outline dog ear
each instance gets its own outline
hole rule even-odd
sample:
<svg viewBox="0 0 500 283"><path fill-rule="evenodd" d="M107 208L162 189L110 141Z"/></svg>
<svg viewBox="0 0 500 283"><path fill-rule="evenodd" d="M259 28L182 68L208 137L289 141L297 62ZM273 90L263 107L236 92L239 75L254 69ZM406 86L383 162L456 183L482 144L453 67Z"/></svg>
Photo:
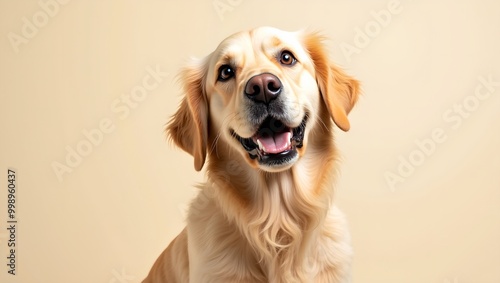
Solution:
<svg viewBox="0 0 500 283"><path fill-rule="evenodd" d="M306 47L313 61L316 73L316 79L324 102L328 110L330 115L337 126L344 131L350 130L350 124L347 116L357 101L359 93L359 82L331 63L328 58L327 53L324 48L323 37L315 33L308 33L305 38Z"/></svg>
<svg viewBox="0 0 500 283"><path fill-rule="evenodd" d="M167 133L169 137L175 144L194 157L194 166L197 171L201 170L205 162L207 149L208 127L208 104L203 80L206 73L206 64L203 62L198 62L184 68L180 74L180 80L183 84L184 96L176 113L171 118L167 125Z"/></svg>

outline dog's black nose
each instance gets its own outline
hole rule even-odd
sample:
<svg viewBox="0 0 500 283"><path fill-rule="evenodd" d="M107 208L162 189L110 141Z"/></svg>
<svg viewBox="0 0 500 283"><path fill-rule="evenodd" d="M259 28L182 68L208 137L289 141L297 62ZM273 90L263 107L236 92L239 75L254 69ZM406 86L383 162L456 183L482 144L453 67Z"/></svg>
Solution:
<svg viewBox="0 0 500 283"><path fill-rule="evenodd" d="M250 79L247 83L245 87L245 95L249 98L257 102L261 102L267 104L278 97L282 89L282 85L279 79L275 75L268 73L264 73L255 76Z"/></svg>

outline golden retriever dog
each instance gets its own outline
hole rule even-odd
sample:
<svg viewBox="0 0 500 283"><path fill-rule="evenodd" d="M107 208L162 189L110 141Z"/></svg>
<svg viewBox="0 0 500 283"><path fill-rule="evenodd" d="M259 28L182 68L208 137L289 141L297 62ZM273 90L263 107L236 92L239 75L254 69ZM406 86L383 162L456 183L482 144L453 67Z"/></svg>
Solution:
<svg viewBox="0 0 500 283"><path fill-rule="evenodd" d="M190 206L187 217L187 226L170 244L154 264L144 283L236 283L350 282L351 249L349 235L343 214L332 203L334 196L333 184L338 153L334 143L334 124L345 132L350 126L347 115L358 99L359 82L330 62L321 36L316 33L304 31L288 32L269 27L261 27L234 34L226 39L209 55L188 65L180 74L185 96L167 126L167 133L174 143L193 156L195 170L200 171L205 166L207 182L201 185L199 193Z"/></svg>

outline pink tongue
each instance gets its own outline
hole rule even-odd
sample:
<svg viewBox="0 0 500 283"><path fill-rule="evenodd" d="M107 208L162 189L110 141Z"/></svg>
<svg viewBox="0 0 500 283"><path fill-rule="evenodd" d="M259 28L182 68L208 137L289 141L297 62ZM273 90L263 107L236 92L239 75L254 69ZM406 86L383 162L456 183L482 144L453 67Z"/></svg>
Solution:
<svg viewBox="0 0 500 283"><path fill-rule="evenodd" d="M270 135L265 137L261 136L257 137L257 141L259 141L260 142L262 146L262 150L267 153L275 154L278 153L288 150L290 148L291 142L292 133L290 132L285 132L281 133L275 133L274 135Z"/></svg>

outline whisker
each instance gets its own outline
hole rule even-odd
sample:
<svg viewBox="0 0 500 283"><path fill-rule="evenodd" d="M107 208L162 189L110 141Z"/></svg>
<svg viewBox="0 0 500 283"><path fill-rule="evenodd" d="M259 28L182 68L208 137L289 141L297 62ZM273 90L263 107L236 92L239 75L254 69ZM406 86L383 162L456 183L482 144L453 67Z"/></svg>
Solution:
<svg viewBox="0 0 500 283"><path fill-rule="evenodd" d="M313 117L321 126L326 131L330 130L327 126L321 118L320 120L319 113L316 111L310 111L306 114L308 118L311 117Z"/></svg>
<svg viewBox="0 0 500 283"><path fill-rule="evenodd" d="M211 146L210 147L210 152L215 152L216 156L219 157L218 152L218 142L222 134L222 130L226 128L226 126L230 120L234 118L236 115L237 114L233 113L229 115L228 115L223 119L221 128L219 129L215 138Z"/></svg>

